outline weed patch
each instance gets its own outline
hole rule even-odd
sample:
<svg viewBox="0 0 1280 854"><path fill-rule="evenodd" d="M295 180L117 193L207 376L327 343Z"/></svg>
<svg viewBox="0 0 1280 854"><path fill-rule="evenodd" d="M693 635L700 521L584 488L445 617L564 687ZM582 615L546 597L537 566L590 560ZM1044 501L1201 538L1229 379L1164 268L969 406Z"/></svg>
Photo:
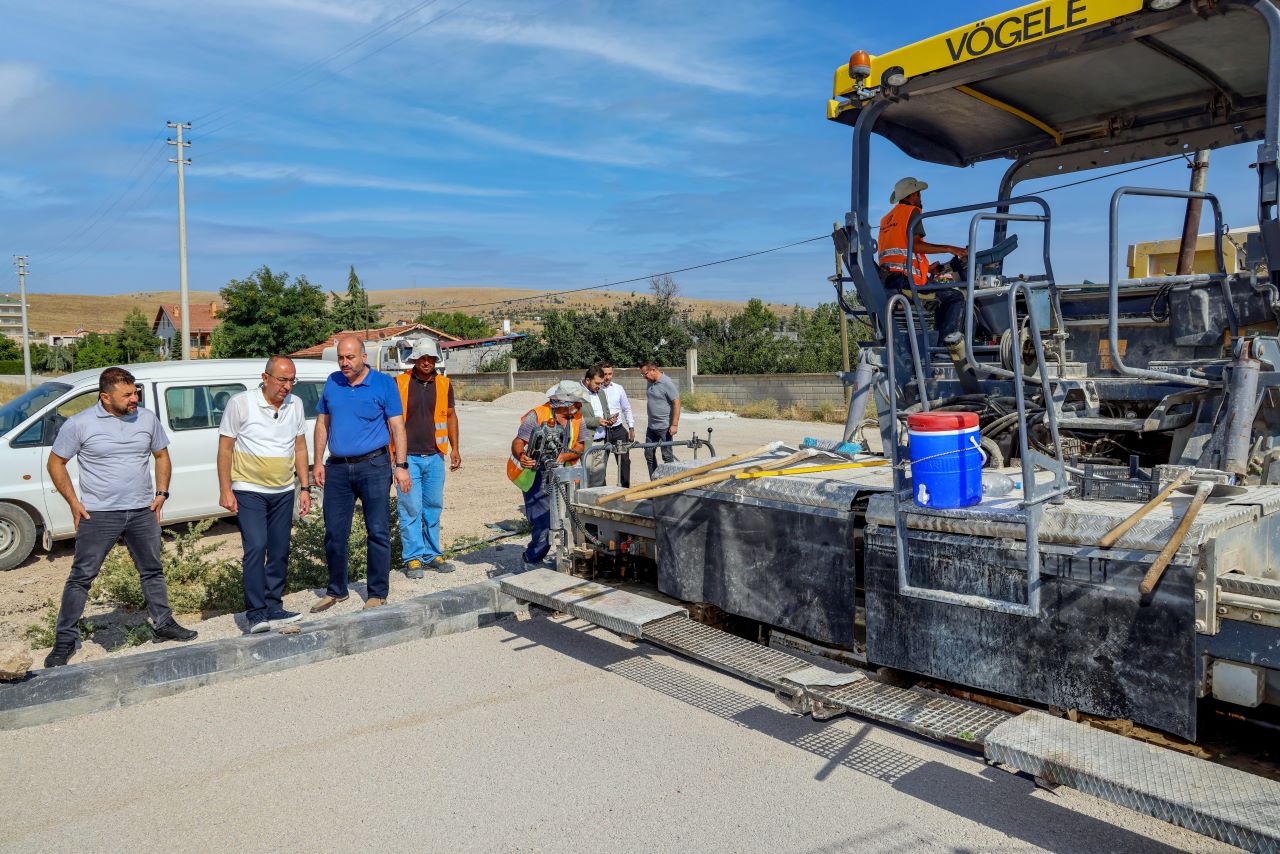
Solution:
<svg viewBox="0 0 1280 854"><path fill-rule="evenodd" d="M682 410L694 412L711 411L732 411L732 406L728 399L719 393L703 391L686 391L681 394L681 404Z"/></svg>
<svg viewBox="0 0 1280 854"><path fill-rule="evenodd" d="M737 413L741 416L746 418L775 419L779 417L780 413L778 401L771 399L754 401L737 408Z"/></svg>
<svg viewBox="0 0 1280 854"><path fill-rule="evenodd" d="M25 632L26 637L32 649L40 649L52 647L56 641L56 628L58 613L58 605L51 599L47 599L45 605L45 610L38 623L28 625ZM83 642L93 637L98 628L90 619L80 619L77 624L80 638Z"/></svg>
<svg viewBox="0 0 1280 854"><path fill-rule="evenodd" d="M507 393L507 389L503 385L489 384L472 387L460 383L455 389L455 395L457 399L471 401L490 402Z"/></svg>

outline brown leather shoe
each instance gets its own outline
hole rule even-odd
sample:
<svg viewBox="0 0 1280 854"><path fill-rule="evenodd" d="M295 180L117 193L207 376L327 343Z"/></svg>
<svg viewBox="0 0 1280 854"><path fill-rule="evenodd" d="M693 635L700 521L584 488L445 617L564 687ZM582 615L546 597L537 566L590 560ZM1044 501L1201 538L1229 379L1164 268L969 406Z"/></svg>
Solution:
<svg viewBox="0 0 1280 854"><path fill-rule="evenodd" d="M337 597L326 595L313 605L310 610L311 613L319 613L327 610L339 603L346 601L349 597L349 593L347 596Z"/></svg>
<svg viewBox="0 0 1280 854"><path fill-rule="evenodd" d="M366 600L363 610L367 610L373 608L385 605L386 603L386 598L371 597Z"/></svg>

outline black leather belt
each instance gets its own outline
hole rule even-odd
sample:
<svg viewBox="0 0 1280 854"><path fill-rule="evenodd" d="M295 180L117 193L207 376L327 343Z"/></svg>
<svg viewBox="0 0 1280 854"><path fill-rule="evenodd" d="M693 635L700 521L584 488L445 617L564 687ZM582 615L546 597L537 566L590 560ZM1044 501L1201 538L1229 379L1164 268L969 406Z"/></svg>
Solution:
<svg viewBox="0 0 1280 854"><path fill-rule="evenodd" d="M325 464L352 464L376 458L387 453L387 448L380 448L362 455L345 457L337 456L330 456Z"/></svg>

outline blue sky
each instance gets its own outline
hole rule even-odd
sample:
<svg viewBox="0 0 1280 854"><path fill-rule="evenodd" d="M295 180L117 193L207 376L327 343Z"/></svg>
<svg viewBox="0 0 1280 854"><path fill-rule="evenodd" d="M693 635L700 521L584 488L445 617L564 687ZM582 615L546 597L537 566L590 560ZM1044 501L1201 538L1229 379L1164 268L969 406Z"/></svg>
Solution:
<svg viewBox="0 0 1280 854"><path fill-rule="evenodd" d="M591 2L587 0L436 0L394 24L415 0L207 0L194 4L139 0L9 5L5 10L6 46L0 67L0 251L31 256L31 291L99 293L177 288L176 184L165 120L193 120L187 187L190 287L211 291L265 263L338 291L354 263L370 288L453 286L578 287L696 264L821 235L843 216L848 198L848 130L824 120L833 71L856 47L879 53L1018 3L924 1L861 9L846 2ZM677 276L684 295L814 304L831 298L832 252L826 241ZM1105 277L1106 206L1111 189L1124 183L1186 187L1187 171L1180 162L1053 194L1055 265L1060 280ZM886 142L874 152L873 214L882 214L894 179L912 173L934 185L925 201L933 208L992 198L1003 163L958 170L911 163ZM1254 144L1214 153L1209 188L1221 194L1231 225L1254 224ZM1127 240L1176 236L1182 213L1170 202L1127 206ZM962 242L960 220L930 227L933 239ZM344 47L388 23L387 29L336 57Z"/></svg>

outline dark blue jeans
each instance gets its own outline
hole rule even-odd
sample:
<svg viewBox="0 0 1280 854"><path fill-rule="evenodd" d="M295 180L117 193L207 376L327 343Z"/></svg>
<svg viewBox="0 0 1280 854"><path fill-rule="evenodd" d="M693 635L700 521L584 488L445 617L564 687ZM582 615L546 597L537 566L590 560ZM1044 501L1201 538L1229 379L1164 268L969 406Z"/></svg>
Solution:
<svg viewBox="0 0 1280 854"><path fill-rule="evenodd" d="M173 622L161 563L161 529L154 513L147 507L128 510L90 510L90 518L81 520L76 532L73 563L62 596L56 629L57 643L73 646L79 637L77 623L82 616L90 587L100 570L107 554L122 536L141 579L141 586L152 625L157 628Z"/></svg>
<svg viewBox="0 0 1280 854"><path fill-rule="evenodd" d="M290 544L294 499L294 490L280 493L264 493L236 490L234 494L237 502L243 549L243 586L247 620L251 626L283 610L282 599L285 587Z"/></svg>
<svg viewBox="0 0 1280 854"><path fill-rule="evenodd" d="M934 313L934 326L940 342L949 335L962 330L966 303L966 294L958 288L948 288L931 292L935 298ZM895 271L888 274L884 280L885 288L891 294L895 292L902 293L910 299L912 295L911 284L904 274ZM927 301L922 300L922 305L927 305ZM951 266L956 266L954 258Z"/></svg>
<svg viewBox="0 0 1280 854"><path fill-rule="evenodd" d="M669 425L660 425L656 427L647 425L645 443L663 442L672 439L669 433ZM644 453L650 478L653 479L657 466L657 456L659 449L655 448L645 448ZM663 462L668 463L675 461L676 457L673 448L669 446L662 446L661 451Z"/></svg>
<svg viewBox="0 0 1280 854"><path fill-rule="evenodd" d="M389 454L381 454L375 458L354 463L326 464L323 503L323 516L325 524L325 548L329 574L327 594L339 598L348 595L348 544L356 500L360 501L367 531L367 596L386 599L389 590L390 556L390 495L392 472Z"/></svg>
<svg viewBox="0 0 1280 854"><path fill-rule="evenodd" d="M525 562L534 563L544 560L550 549L549 535L552 509L552 496L544 487L544 473L539 470L530 489L523 493L525 513L531 527L531 540L523 555Z"/></svg>

